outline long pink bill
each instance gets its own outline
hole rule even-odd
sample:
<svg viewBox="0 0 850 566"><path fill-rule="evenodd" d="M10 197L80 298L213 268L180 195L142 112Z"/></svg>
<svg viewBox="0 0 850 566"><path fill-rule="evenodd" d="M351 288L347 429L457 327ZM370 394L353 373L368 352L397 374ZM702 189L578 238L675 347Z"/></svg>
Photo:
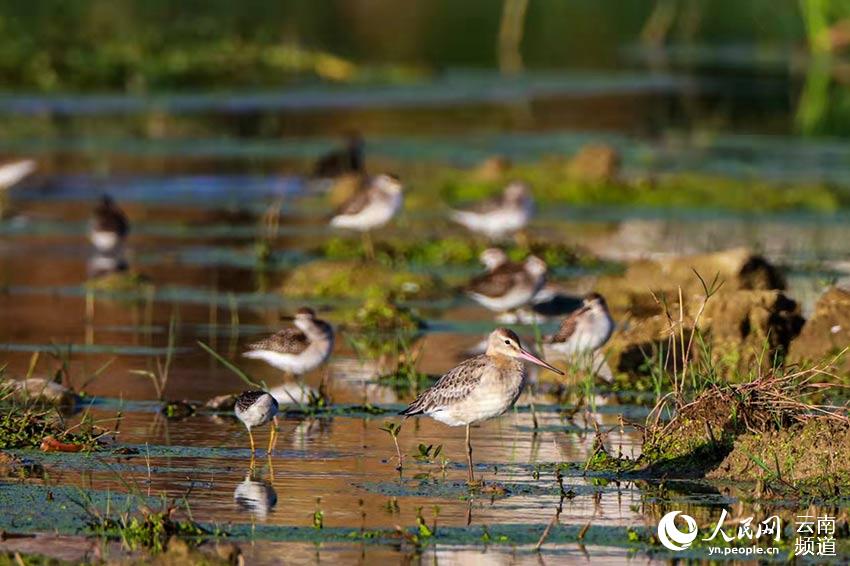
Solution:
<svg viewBox="0 0 850 566"><path fill-rule="evenodd" d="M520 358L545 368L560 375L565 375L565 373L549 364L543 360L535 356L526 350L520 347Z"/></svg>

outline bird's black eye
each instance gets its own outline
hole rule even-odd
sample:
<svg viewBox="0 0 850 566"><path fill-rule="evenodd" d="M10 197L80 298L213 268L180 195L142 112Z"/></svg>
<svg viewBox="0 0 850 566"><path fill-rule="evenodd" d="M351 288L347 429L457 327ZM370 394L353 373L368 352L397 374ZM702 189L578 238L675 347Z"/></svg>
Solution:
<svg viewBox="0 0 850 566"><path fill-rule="evenodd" d="M510 340L505 340L505 344L509 344L508 345L510 344Z"/></svg>

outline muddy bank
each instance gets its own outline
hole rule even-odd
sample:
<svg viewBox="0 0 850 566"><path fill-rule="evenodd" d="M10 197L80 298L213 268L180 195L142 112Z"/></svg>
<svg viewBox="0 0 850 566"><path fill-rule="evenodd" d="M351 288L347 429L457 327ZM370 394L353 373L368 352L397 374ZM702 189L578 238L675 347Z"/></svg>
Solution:
<svg viewBox="0 0 850 566"><path fill-rule="evenodd" d="M813 381L820 369L809 373L762 377L746 384L711 386L689 403L680 402L673 417L666 423L650 418L645 429L641 456L635 460L611 456L600 442L588 465L589 469L615 471L654 477L689 478L759 482L760 489L791 496L830 498L846 494L850 486L850 419L845 408L810 404L807 400L823 386Z"/></svg>
<svg viewBox="0 0 850 566"><path fill-rule="evenodd" d="M832 287L825 292L817 302L813 314L803 327L799 336L791 344L788 359L790 363L808 364L837 356L850 345L850 290L840 287ZM846 355L835 361L838 375L846 376L850 371L850 357Z"/></svg>

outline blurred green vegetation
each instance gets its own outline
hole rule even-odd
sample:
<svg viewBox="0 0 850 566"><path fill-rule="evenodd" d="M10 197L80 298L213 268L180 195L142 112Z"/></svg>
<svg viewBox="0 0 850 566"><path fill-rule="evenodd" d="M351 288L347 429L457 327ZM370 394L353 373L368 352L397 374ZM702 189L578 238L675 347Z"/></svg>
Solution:
<svg viewBox="0 0 850 566"><path fill-rule="evenodd" d="M438 70L447 67L498 68L497 46L503 3L492 0L420 0L401 2L390 0L286 0L275 2L248 0L236 3L223 0L169 2L165 0L37 0L0 3L0 82L5 90L43 91L94 90L133 91L273 86L297 77L351 80L369 78L404 79L417 69ZM621 48L638 41L761 42L804 42L806 29L796 0L753 0L744 4L730 0L659 0L652 2L633 0L534 0L525 14L521 47L523 63L530 68L610 68L621 64Z"/></svg>

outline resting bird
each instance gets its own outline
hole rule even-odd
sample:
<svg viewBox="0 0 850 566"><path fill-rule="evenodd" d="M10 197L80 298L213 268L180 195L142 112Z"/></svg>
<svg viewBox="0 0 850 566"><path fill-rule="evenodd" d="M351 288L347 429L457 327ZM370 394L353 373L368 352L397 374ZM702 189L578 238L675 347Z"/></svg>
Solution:
<svg viewBox="0 0 850 566"><path fill-rule="evenodd" d="M386 174L381 174L370 179L365 189L360 191L340 207L336 214L330 221L332 227L351 229L363 233L363 242L367 257L374 258L374 253L369 232L386 224L401 210L403 203L403 186L397 177Z"/></svg>
<svg viewBox="0 0 850 566"><path fill-rule="evenodd" d="M297 376L305 374L317 368L326 362L332 353L334 342L334 331L332 326L324 320L319 319L312 309L305 307L298 309L292 319L296 328L286 328L269 337L248 345L249 350L243 353L244 357L261 360L282 371Z"/></svg>
<svg viewBox="0 0 850 566"><path fill-rule="evenodd" d="M546 338L544 342L544 351L548 354L559 354L568 358L574 358L583 354L593 353L604 345L613 333L614 323L607 306L605 299L599 293L590 293L584 297L581 307L570 314L563 320L558 331L553 335Z"/></svg>
<svg viewBox="0 0 850 566"><path fill-rule="evenodd" d="M562 372L522 348L518 336L511 330L499 327L489 335L486 352L463 362L444 375L430 388L425 391L404 410L400 413L406 417L423 414L449 426L465 426L468 467L468 484L474 484L474 477L470 436L470 425L501 415L514 405L521 393L527 377L524 361L531 362L563 376Z"/></svg>
<svg viewBox="0 0 850 566"><path fill-rule="evenodd" d="M451 214L452 219L472 231L480 233L494 240L501 239L524 228L530 220L534 209L534 205L530 187L524 183L516 181L506 186L501 196L497 198L479 202L464 210L453 210Z"/></svg>
<svg viewBox="0 0 850 566"><path fill-rule="evenodd" d="M488 309L497 312L504 312L516 309L530 302L545 284L547 268L546 263L536 256L529 256L521 263L506 261L499 264L493 269L473 279L466 288L467 294L474 300Z"/></svg>

